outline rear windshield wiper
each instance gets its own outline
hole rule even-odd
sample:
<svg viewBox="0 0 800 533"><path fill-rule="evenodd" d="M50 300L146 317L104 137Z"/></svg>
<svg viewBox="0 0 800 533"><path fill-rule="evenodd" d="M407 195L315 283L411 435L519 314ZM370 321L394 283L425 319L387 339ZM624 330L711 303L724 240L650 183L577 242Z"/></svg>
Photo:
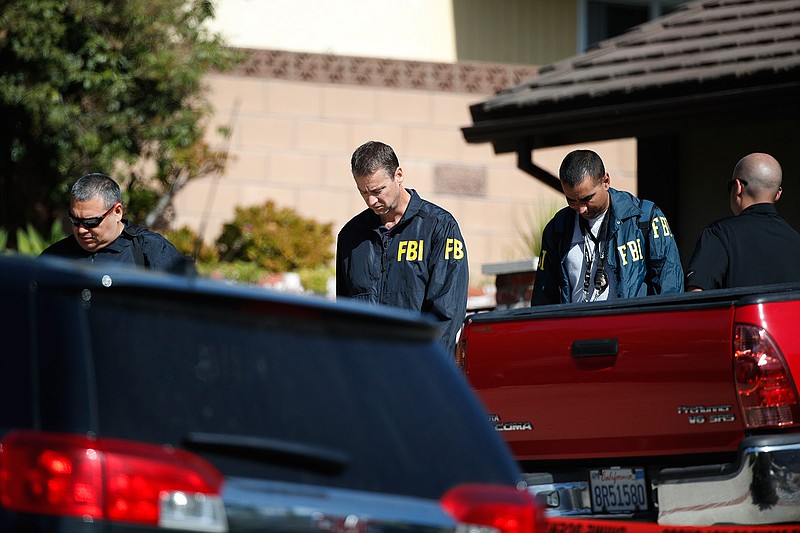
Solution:
<svg viewBox="0 0 800 533"><path fill-rule="evenodd" d="M183 438L183 445L189 449L270 462L293 467L333 474L339 472L350 462L350 458L344 451L328 447L279 439L223 434L196 432L190 432Z"/></svg>

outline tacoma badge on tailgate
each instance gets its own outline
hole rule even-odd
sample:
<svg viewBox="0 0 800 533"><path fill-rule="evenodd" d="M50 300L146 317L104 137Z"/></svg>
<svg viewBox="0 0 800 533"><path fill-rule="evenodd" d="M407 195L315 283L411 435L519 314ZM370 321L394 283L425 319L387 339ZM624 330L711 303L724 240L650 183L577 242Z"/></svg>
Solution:
<svg viewBox="0 0 800 533"><path fill-rule="evenodd" d="M493 423L496 430L499 431L522 431L533 430L533 426L530 421L518 422L503 422L498 414L489 414L488 417L489 421Z"/></svg>

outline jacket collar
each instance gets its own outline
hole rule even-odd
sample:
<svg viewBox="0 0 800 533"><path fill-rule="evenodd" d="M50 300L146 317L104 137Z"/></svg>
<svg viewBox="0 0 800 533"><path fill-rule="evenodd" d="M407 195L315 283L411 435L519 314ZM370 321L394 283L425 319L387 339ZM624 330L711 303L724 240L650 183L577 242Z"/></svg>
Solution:
<svg viewBox="0 0 800 533"><path fill-rule="evenodd" d="M130 246L131 240L137 234L131 232L129 228L131 228L126 219L121 219L125 226L123 230L117 238L104 248L114 252L121 252Z"/></svg>
<svg viewBox="0 0 800 533"><path fill-rule="evenodd" d="M414 189L405 188L406 190L412 196L406 209L397 225L399 226L404 224L418 214L419 214L422 206L422 199Z"/></svg>
<svg viewBox="0 0 800 533"><path fill-rule="evenodd" d="M771 203L765 202L753 204L741 211L740 215L749 213L760 214L777 214L777 210L775 205Z"/></svg>
<svg viewBox="0 0 800 533"><path fill-rule="evenodd" d="M632 195L623 191L619 191L613 188L609 188L609 192L611 197L611 209L614 216L617 220L622 220L633 217L639 217L642 213L638 200Z"/></svg>

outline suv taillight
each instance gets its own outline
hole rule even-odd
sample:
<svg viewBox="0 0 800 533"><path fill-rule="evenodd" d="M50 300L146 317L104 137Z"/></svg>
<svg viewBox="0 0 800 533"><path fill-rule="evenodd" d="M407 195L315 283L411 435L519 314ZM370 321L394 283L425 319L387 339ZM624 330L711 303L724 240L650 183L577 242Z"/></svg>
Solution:
<svg viewBox="0 0 800 533"><path fill-rule="evenodd" d="M464 525L488 527L499 533L526 533L545 531L544 518L533 497L528 491L500 485L474 484L464 484L450 489L441 499L442 508L459 523Z"/></svg>
<svg viewBox="0 0 800 533"><path fill-rule="evenodd" d="M114 439L93 439L80 435L15 430L7 434L0 442L0 504L8 510L27 513L82 517L100 520L151 525L190 531L225 532L229 529L220 494L223 478L215 468L200 457L171 447Z"/></svg>
<svg viewBox="0 0 800 533"><path fill-rule="evenodd" d="M753 429L766 427L785 426L800 422L800 408L794 384L783 357L775 342L764 329L751 325L735 325L733 345L735 379L740 407L747 428Z"/></svg>

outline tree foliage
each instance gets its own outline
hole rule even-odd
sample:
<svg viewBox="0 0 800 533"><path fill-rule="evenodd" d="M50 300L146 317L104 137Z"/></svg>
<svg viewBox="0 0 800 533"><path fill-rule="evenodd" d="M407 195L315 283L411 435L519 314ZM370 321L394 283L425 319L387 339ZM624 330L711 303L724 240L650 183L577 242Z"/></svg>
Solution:
<svg viewBox="0 0 800 533"><path fill-rule="evenodd" d="M214 15L211 0L0 0L0 206L0 226L13 230L31 222L43 232L67 208L69 184L85 172L100 171L113 175L128 192L126 211L142 224L146 212L161 216L168 209L172 196L191 178L222 169L224 154L212 150L204 140L205 123L211 112L202 80L209 69L226 70L240 58L206 27L207 20Z"/></svg>

